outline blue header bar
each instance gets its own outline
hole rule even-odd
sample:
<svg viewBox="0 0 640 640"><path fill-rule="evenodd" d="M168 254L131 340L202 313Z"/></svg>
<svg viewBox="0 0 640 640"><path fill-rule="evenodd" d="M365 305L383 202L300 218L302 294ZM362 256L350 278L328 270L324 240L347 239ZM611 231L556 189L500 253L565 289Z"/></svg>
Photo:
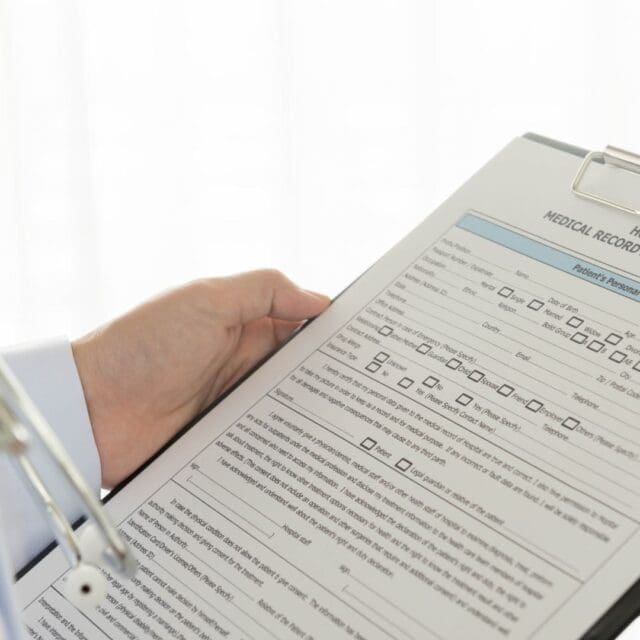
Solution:
<svg viewBox="0 0 640 640"><path fill-rule="evenodd" d="M456 225L458 227L535 260L635 301L640 303L640 283L583 260L578 259L568 254L489 221L469 213L461 218Z"/></svg>

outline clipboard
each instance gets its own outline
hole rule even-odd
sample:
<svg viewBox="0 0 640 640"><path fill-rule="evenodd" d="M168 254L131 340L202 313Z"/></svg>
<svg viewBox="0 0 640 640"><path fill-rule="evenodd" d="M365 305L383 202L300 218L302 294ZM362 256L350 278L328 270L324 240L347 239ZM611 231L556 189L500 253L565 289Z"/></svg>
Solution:
<svg viewBox="0 0 640 640"><path fill-rule="evenodd" d="M607 164L619 170L640 174L640 155L607 145L604 151L590 151L532 133L526 133L524 137L540 143L580 157L584 159L569 188L576 196L605 206L612 210L612 216L621 213L640 215L640 209L616 198L615 194L600 193L583 189L583 182L591 163ZM584 635L581 640L599 640L614 639L640 615L640 577ZM637 569L640 576L640 561Z"/></svg>
<svg viewBox="0 0 640 640"><path fill-rule="evenodd" d="M620 172L621 180L627 185L631 177L637 181L640 173L640 156L610 146L604 152L592 152L532 133L527 133L522 137L535 143L546 146L582 159L582 163L571 184L567 184L567 189L577 197L607 208L614 215L639 215L637 203L630 202L626 196L620 198L615 189L610 189L612 181L615 187L616 180L594 180L590 173L592 166L605 167L613 172ZM582 637L583 640L612 640L631 622L640 614L640 578L623 594L614 603L591 627ZM131 482L218 406L265 364L287 347L288 342L259 363L221 397L192 421L146 463L106 497L105 503L110 502L129 486ZM301 334L308 332L316 323L315 321L305 325L292 339ZM340 299L352 285L348 285L336 299ZM37 564L39 557L30 566ZM640 564L637 572L640 577ZM28 572L28 567L22 573Z"/></svg>

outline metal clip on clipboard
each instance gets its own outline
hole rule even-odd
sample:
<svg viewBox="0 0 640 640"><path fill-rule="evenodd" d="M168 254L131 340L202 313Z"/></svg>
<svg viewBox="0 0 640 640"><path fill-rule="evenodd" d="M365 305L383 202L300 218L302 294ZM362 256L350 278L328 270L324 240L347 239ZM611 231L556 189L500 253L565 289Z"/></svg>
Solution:
<svg viewBox="0 0 640 640"><path fill-rule="evenodd" d="M105 564L124 577L131 577L136 573L137 563L129 546L107 515L44 417L0 356L0 453L4 452L10 455L49 523L62 549L66 554L72 568L65 578L65 595L75 606L92 608L105 596L107 582L98 566ZM72 525L55 499L29 456L33 436L40 440L50 458L79 498L91 520L81 536L77 536Z"/></svg>
<svg viewBox="0 0 640 640"><path fill-rule="evenodd" d="M571 191L578 196L616 209L623 212L640 215L640 209L630 207L592 192L581 189L582 180L589 167L592 162L608 165L632 172L640 175L640 155L618 148L611 146L607 146L604 151L591 151L585 157L575 177L571 186Z"/></svg>

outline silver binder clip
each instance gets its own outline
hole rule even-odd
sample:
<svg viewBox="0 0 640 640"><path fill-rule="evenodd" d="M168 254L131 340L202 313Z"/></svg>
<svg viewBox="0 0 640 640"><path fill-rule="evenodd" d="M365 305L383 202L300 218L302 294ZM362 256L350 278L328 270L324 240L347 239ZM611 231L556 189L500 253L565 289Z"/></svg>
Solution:
<svg viewBox="0 0 640 640"><path fill-rule="evenodd" d="M48 520L61 547L66 554L72 567L66 576L65 590L67 599L80 608L91 608L100 602L106 591L107 582L99 566L108 565L124 577L131 577L136 573L137 563L129 546L107 515L44 417L0 356L0 453L4 452L10 455ZM81 536L77 536L71 524L49 490L30 457L31 444L34 437L39 438L47 453L83 503L86 511L92 521L85 527ZM31 430L27 429L25 424L30 424Z"/></svg>
<svg viewBox="0 0 640 640"><path fill-rule="evenodd" d="M640 155L618 148L611 146L607 146L604 151L593 151L588 153L585 157L571 185L571 189L574 194L578 196L619 210L628 213L640 215L640 209L633 208L580 188L580 184L589 166L593 162L597 162L603 164L608 164L640 175Z"/></svg>

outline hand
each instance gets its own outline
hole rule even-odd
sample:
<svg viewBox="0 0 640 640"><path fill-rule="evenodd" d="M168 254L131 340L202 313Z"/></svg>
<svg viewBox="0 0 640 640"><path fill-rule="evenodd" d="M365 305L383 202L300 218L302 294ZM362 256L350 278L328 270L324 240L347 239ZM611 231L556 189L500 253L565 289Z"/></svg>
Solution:
<svg viewBox="0 0 640 640"><path fill-rule="evenodd" d="M73 343L72 348L84 391L102 468L103 486L114 486L143 463L191 419L204 409L266 354L282 343L301 322L322 312L330 304L327 297L300 289L279 272L264 270L223 278L199 280L157 297Z"/></svg>

